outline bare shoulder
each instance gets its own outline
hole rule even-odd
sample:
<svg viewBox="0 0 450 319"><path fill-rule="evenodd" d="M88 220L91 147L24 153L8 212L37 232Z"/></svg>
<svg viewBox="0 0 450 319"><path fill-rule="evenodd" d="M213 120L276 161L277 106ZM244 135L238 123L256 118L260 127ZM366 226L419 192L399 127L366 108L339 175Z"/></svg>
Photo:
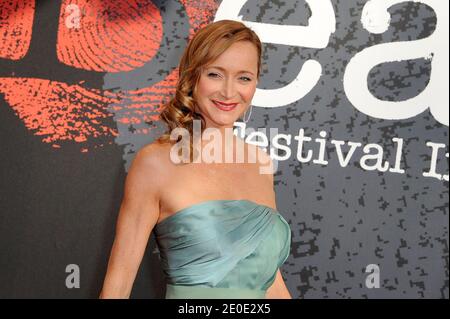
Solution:
<svg viewBox="0 0 450 319"><path fill-rule="evenodd" d="M260 147L255 145L252 145L252 147L256 148L255 154L256 153L257 154L256 163L258 167L259 171L260 174L265 175L270 182L273 182L273 175L275 171L275 167L274 162L268 153Z"/></svg>
<svg viewBox="0 0 450 319"><path fill-rule="evenodd" d="M163 186L164 181L167 179L169 163L167 163L169 145L157 143L152 143L143 147L138 151L133 160L130 168L128 172L127 181L128 191L139 192L145 192L149 195L152 194L156 197L159 197L159 191Z"/></svg>
<svg viewBox="0 0 450 319"><path fill-rule="evenodd" d="M169 155L171 145L167 143L154 142L149 144L148 144L141 148L136 155L136 159L143 162L147 165L153 166L153 168L163 168L163 166L168 164L167 162Z"/></svg>
<svg viewBox="0 0 450 319"><path fill-rule="evenodd" d="M268 153L261 147L252 143L247 143L241 137L236 136L236 144L238 149L244 148L246 156L245 155L246 160L250 163L254 163L258 169L260 174L266 175L269 180L273 182L273 174L275 171L275 167L274 162Z"/></svg>
<svg viewBox="0 0 450 319"><path fill-rule="evenodd" d="M261 147L253 144L249 144L249 149L252 150L252 153L256 154L255 166L256 172L257 170L259 184L263 200L267 205L276 209L276 198L274 190L274 179L273 175L275 170L274 169L274 162L268 153Z"/></svg>

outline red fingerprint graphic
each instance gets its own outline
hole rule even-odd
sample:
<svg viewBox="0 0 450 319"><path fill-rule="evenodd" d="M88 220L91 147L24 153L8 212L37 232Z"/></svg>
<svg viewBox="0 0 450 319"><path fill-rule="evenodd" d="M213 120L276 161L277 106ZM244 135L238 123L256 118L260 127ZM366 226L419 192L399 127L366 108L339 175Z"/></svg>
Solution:
<svg viewBox="0 0 450 319"><path fill-rule="evenodd" d="M26 127L32 134L42 137L42 142L49 143L52 147L59 148L65 142L79 143L83 152L88 152L86 141L98 140L94 147L102 147L105 140L110 145L118 134L117 128L110 127L105 123L111 123L111 118L121 124L142 124L158 120L161 108L174 92L178 78L178 70L174 69L163 81L142 89L116 92L85 87L82 82L72 85L50 79L28 78L0 78L0 93ZM117 0L113 1L63 0L59 19L57 40L57 56L60 62L78 69L105 72L129 71L141 66L150 61L159 49L163 33L161 16L155 5L147 0ZM24 56L30 43L34 9L34 1L8 1L9 5L0 7L0 54L10 59L19 59ZM179 0L185 7L190 23L190 38L202 27L211 22L218 6L214 0ZM151 127L137 129L136 134L148 134Z"/></svg>
<svg viewBox="0 0 450 319"><path fill-rule="evenodd" d="M0 6L0 58L4 58L14 60L18 60L24 57L28 50L31 40L33 20L34 18L35 4L35 0L12 0L8 1L3 1Z"/></svg>
<svg viewBox="0 0 450 319"><path fill-rule="evenodd" d="M120 93L118 95L118 102L111 105L113 110L117 110L119 115L115 117L118 122L125 124L136 124L136 126L145 122L149 122L158 121L162 105L175 93L176 85L178 78L178 68L176 68L162 81L152 86L136 90ZM196 31L210 23L213 19L214 15L218 8L218 4L213 0L181 0L180 2L184 5L190 22L190 31L189 40L193 37ZM141 128L137 127L134 134L148 134L152 127Z"/></svg>
<svg viewBox="0 0 450 319"><path fill-rule="evenodd" d="M142 66L156 54L162 38L162 18L158 9L153 3L147 0L133 1L71 0L63 0L60 14L57 47L57 57L63 63L78 68L87 70L112 72L129 71Z"/></svg>
<svg viewBox="0 0 450 319"><path fill-rule="evenodd" d="M68 141L85 142L89 138L98 138L104 136L115 136L116 132L104 124L106 118L113 116L106 111L106 105L114 102L114 97L108 97L99 90L87 89L77 85L69 85L48 80L19 78L2 78L0 84L0 92L5 93L5 98L26 127L36 135L45 137L41 140L46 143L51 143L54 147L58 147L58 142Z"/></svg>
<svg viewBox="0 0 450 319"><path fill-rule="evenodd" d="M118 93L117 96L116 102L112 102L109 108L116 112L115 118L117 122L124 124L132 124L137 126L133 134L148 134L152 128L146 125L142 128L138 127L139 124L153 122L159 120L159 116L163 103L169 99L174 92L178 76L178 68L170 73L164 80L150 87Z"/></svg>

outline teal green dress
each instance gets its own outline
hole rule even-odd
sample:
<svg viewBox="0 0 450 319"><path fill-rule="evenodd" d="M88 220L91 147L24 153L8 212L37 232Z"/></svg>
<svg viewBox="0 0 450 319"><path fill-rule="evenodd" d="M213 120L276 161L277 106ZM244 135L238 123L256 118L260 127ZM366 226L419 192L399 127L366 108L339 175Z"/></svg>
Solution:
<svg viewBox="0 0 450 319"><path fill-rule="evenodd" d="M285 261L289 255L291 242L291 234L289 224L276 210L249 200L208 200L185 208L166 218L156 225L154 230L163 270L167 281L165 298L170 299L183 299L240 298L263 299L267 290L274 282L277 270Z"/></svg>

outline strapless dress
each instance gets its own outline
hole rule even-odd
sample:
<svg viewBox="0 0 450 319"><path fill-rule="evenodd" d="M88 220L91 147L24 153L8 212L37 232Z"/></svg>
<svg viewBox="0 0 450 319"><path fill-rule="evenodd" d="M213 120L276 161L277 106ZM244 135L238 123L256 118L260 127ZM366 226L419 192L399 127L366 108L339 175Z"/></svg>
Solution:
<svg viewBox="0 0 450 319"><path fill-rule="evenodd" d="M291 233L289 225L279 212L267 206L248 200L208 200L187 207L171 215L155 225L154 231L163 271L166 277L166 299L265 299L266 290L273 284L278 269L285 261L289 255L291 243Z"/></svg>

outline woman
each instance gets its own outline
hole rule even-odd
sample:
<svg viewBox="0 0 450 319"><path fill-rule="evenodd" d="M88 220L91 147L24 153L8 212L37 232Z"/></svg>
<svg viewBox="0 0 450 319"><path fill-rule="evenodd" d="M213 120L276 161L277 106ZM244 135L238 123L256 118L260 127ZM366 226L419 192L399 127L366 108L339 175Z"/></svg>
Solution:
<svg viewBox="0 0 450 319"><path fill-rule="evenodd" d="M161 119L167 123L169 130L155 142L142 148L135 157L127 176L123 201L120 209L115 238L100 298L129 297L150 234L153 229L160 252L163 270L167 277L166 298L291 298L279 270L289 254L291 236L289 226L276 210L272 174L263 174L265 164L273 165L269 156L257 147L246 143L232 133L233 123L242 115L248 120L251 109L250 104L256 90L261 66L261 42L255 33L240 22L225 20L210 24L196 33L183 54L179 67L179 79L175 95L162 112ZM177 129L183 129L192 137L195 133L195 124L201 121L201 133L212 129L219 133L214 140L215 152L237 155L243 149L245 161L219 162L204 160L202 149L209 147L205 139L189 139L190 163L177 164L173 161L174 148L180 141L180 137L174 140L170 133Z"/></svg>

